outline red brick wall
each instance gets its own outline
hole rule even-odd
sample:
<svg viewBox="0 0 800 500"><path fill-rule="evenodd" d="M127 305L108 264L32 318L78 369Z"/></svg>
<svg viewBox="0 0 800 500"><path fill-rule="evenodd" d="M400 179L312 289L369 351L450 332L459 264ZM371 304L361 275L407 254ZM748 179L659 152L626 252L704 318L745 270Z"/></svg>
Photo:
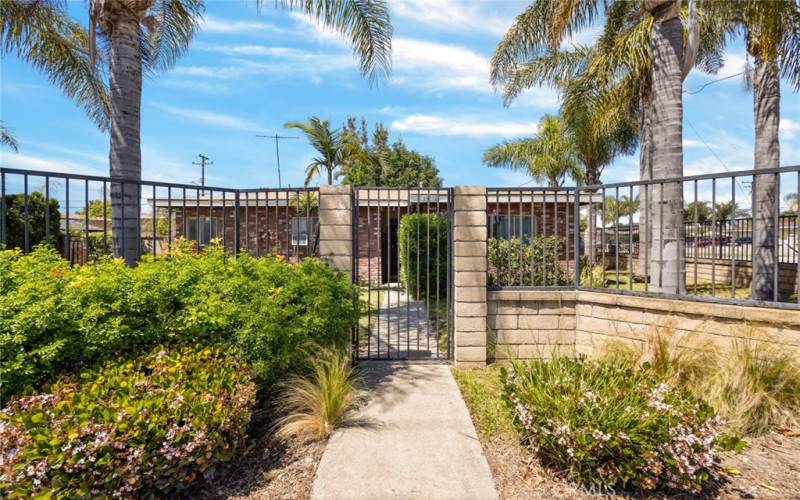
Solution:
<svg viewBox="0 0 800 500"><path fill-rule="evenodd" d="M292 246L290 232L292 219L296 216L306 217L305 211L297 212L293 207L282 207L240 207L240 226L241 250L257 256L263 256L270 253L284 255L293 260L306 256L307 250L305 246ZM186 219L192 224L199 212L200 217L214 217L218 219L217 224L218 235L223 238L223 242L226 249L234 251L235 228L234 207L213 207L195 207L187 206L185 212ZM173 208L173 239L187 235L184 226L184 211L180 208ZM310 242L313 255L315 240L312 232ZM224 212L224 235L223 232L223 210ZM317 217L312 211L311 217Z"/></svg>

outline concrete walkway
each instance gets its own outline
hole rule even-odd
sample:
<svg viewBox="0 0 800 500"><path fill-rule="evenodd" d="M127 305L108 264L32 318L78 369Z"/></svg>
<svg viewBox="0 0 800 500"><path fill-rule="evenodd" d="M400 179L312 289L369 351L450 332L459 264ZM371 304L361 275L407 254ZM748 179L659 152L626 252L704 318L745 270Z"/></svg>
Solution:
<svg viewBox="0 0 800 500"><path fill-rule="evenodd" d="M467 410L448 365L429 363L402 363L374 362L362 365L371 398L359 415L358 422L334 433L329 442L318 469L313 488L312 499L348 500L353 499L467 499L486 500L498 498L492 476Z"/></svg>
<svg viewBox="0 0 800 500"><path fill-rule="evenodd" d="M429 319L425 301L414 301L399 284L392 284L385 289L378 311L377 317L371 323L370 333L368 341L369 348L364 341L361 349L363 357L368 355L372 358L395 358L418 359L433 358L439 355L437 351L437 340L434 322L436 318Z"/></svg>

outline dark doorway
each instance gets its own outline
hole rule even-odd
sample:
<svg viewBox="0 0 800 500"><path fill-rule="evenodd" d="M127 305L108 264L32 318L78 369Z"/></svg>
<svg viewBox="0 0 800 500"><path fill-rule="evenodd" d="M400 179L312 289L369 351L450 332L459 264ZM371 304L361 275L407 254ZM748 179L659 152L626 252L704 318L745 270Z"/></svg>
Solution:
<svg viewBox="0 0 800 500"><path fill-rule="evenodd" d="M382 283L399 282L398 275L398 218L390 218L388 229L384 224L381 229L381 269Z"/></svg>

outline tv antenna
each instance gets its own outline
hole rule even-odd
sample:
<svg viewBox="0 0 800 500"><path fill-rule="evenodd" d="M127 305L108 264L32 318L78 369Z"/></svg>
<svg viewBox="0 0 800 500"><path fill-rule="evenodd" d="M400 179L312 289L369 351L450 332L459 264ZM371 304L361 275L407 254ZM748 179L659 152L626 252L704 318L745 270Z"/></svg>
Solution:
<svg viewBox="0 0 800 500"><path fill-rule="evenodd" d="M279 144L279 140L298 139L298 137L292 136L283 136L276 134L272 135L255 135L259 138L274 139L275 141L276 155L277 160L278 186L280 188L282 187L281 176L280 163Z"/></svg>

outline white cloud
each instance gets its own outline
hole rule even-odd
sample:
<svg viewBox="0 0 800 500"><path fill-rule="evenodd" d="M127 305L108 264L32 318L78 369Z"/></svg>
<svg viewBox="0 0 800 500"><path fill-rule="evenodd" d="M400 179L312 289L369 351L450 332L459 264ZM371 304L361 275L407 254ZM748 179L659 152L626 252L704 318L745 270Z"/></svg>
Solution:
<svg viewBox="0 0 800 500"><path fill-rule="evenodd" d="M780 121L779 130L781 138L787 140L795 138L800 130L800 123L787 118L782 117Z"/></svg>
<svg viewBox="0 0 800 500"><path fill-rule="evenodd" d="M258 21L248 21L220 19L209 15L205 15L200 24L200 30L209 33L225 34L232 33L236 34L247 33L286 33L290 31L269 23Z"/></svg>
<svg viewBox="0 0 800 500"><path fill-rule="evenodd" d="M5 167L19 169L89 175L106 175L108 171L104 171L99 167L87 167L87 163L79 163L63 157L36 156L19 153L0 152L0 162Z"/></svg>
<svg viewBox="0 0 800 500"><path fill-rule="evenodd" d="M399 38L393 41L393 82L439 91L447 89L460 89L484 92L492 91L488 81L489 67L488 59L478 53L456 45L448 45L415 39Z"/></svg>
<svg viewBox="0 0 800 500"><path fill-rule="evenodd" d="M440 31L473 33L477 31L501 36L511 24L514 12L507 8L501 9L510 14L502 17L497 13L497 9L485 10L485 6L496 7L497 5L490 2L468 2L453 0L398 0L391 3L392 15L432 27Z"/></svg>
<svg viewBox="0 0 800 500"><path fill-rule="evenodd" d="M686 149L703 148L704 146L702 142L698 140L684 138L683 141L683 148Z"/></svg>
<svg viewBox="0 0 800 500"><path fill-rule="evenodd" d="M199 79L192 79L176 77L170 77L158 81L159 84L165 87L172 88L192 90L214 95L221 95L231 93L231 89L228 85L221 83L198 80Z"/></svg>
<svg viewBox="0 0 800 500"><path fill-rule="evenodd" d="M151 106L174 116L185 119L192 122L220 127L242 130L253 131L261 130L261 127L256 123L227 114L204 110L181 107L177 107L160 103L152 103Z"/></svg>
<svg viewBox="0 0 800 500"><path fill-rule="evenodd" d="M420 114L413 114L392 122L390 127L401 132L414 132L427 135L446 136L470 136L474 137L489 136L511 137L531 135L537 132L537 126L534 122L492 121L478 117L449 117Z"/></svg>
<svg viewBox="0 0 800 500"><path fill-rule="evenodd" d="M284 47L277 47L254 44L235 45L227 44L212 44L197 42L192 49L232 56L252 56L294 58L307 56L308 52L300 49Z"/></svg>
<svg viewBox="0 0 800 500"><path fill-rule="evenodd" d="M223 54L232 57L219 66L179 66L171 73L177 75L219 80L232 80L260 76L289 77L305 76L313 81L319 81L322 74L356 69L351 55L341 53L317 52L285 47L274 47L262 45L226 45L198 44L197 49L208 52Z"/></svg>
<svg viewBox="0 0 800 500"><path fill-rule="evenodd" d="M746 59L744 56L737 53L726 53L724 56L724 62L723 66L715 76L719 78L729 77L740 73L744 70L746 63ZM735 79L731 80L735 82Z"/></svg>
<svg viewBox="0 0 800 500"><path fill-rule="evenodd" d="M448 90L459 90L490 94L494 91L489 81L489 59L482 54L458 45L443 44L424 40L405 38L396 38L393 43L393 69L392 84L424 89L433 92L440 92ZM549 87L537 87L528 90L513 102L515 106L554 107L558 105L558 95L555 90Z"/></svg>

